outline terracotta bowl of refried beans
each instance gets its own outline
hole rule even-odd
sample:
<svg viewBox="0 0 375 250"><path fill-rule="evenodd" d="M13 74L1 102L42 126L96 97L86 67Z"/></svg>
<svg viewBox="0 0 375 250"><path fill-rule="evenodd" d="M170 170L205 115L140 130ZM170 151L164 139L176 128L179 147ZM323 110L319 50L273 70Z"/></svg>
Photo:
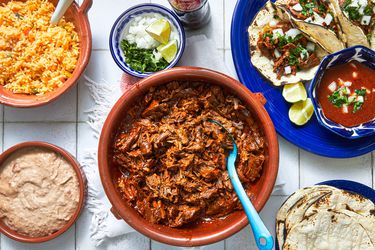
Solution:
<svg viewBox="0 0 375 250"><path fill-rule="evenodd" d="M234 137L239 151L236 163L236 167L240 180L258 212L263 208L273 189L278 170L279 154L277 137L273 124L264 107L266 101L262 95L252 93L238 81L226 75L207 69L191 67L176 67L156 74L138 82L121 97L110 112L104 125L100 138L98 155L100 176L105 192L113 206L111 211L118 219L122 219L142 234L163 243L179 246L195 246L211 244L229 237L248 225L248 220L233 189L226 168L226 159L233 146L231 141L224 131L210 120L219 121Z"/></svg>
<svg viewBox="0 0 375 250"><path fill-rule="evenodd" d="M76 221L84 205L86 181L78 163L72 155L63 149L54 145L43 142L25 142L14 146L2 153L0 157L0 232L13 239L18 241L30 243L38 243L48 241L57 237L69 229Z"/></svg>

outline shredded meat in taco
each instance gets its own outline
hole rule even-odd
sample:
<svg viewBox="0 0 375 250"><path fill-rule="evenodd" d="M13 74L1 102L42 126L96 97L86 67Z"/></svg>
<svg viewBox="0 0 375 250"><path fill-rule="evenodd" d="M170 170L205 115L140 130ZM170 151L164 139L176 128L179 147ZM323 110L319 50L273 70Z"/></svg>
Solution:
<svg viewBox="0 0 375 250"><path fill-rule="evenodd" d="M314 0L290 0L287 5L287 7L294 17L298 19L303 20L307 22L323 26L334 31L336 34L338 31L338 26L333 17L334 17L333 13L331 12L328 4L326 1Z"/></svg>
<svg viewBox="0 0 375 250"><path fill-rule="evenodd" d="M282 75L287 75L291 74L295 75L298 71L311 68L319 64L320 61L315 52L316 47L313 43L308 41L306 37L303 36L299 30L292 28L290 23L284 22L280 22L274 26L266 25L263 30L259 35L257 45L262 54L273 61L273 70L277 75L277 79L280 79Z"/></svg>
<svg viewBox="0 0 375 250"><path fill-rule="evenodd" d="M370 39L372 29L375 23L375 15L374 11L375 5L371 1L363 0L339 0L339 4L345 16L350 20L356 25L362 28L362 29L368 37Z"/></svg>

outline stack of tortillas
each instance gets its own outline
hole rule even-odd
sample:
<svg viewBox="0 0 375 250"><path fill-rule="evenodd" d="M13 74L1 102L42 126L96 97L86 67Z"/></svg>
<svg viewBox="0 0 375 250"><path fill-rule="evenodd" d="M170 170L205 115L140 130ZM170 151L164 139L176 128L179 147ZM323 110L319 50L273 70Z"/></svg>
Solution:
<svg viewBox="0 0 375 250"><path fill-rule="evenodd" d="M289 197L279 210L276 223L276 230L278 242L280 249L296 249L301 250L305 249L318 250L341 250L356 249L360 250L375 249L375 207L373 202L363 196L329 186L318 185L299 190Z"/></svg>

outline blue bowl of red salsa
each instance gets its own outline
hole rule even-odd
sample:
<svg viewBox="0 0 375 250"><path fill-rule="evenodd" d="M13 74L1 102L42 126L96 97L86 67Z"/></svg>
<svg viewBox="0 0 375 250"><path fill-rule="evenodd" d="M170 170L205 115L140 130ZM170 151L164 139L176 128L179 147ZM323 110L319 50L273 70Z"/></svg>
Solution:
<svg viewBox="0 0 375 250"><path fill-rule="evenodd" d="M309 90L310 97L314 106L316 116L320 124L335 133L345 138L354 139L368 136L375 133L375 52L363 46L354 46L329 55L323 59L314 78L311 83Z"/></svg>

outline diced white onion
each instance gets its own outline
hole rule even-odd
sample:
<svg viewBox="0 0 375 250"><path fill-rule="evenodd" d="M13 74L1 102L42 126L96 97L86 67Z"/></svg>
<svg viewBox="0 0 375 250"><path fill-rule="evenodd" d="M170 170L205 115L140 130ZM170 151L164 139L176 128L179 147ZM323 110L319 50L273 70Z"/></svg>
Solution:
<svg viewBox="0 0 375 250"><path fill-rule="evenodd" d="M332 92L334 92L335 91L337 87L337 83L334 81L329 84L328 89Z"/></svg>
<svg viewBox="0 0 375 250"><path fill-rule="evenodd" d="M301 31L297 29L291 28L293 29L289 29L285 34L287 38L288 37L295 38L297 35L301 34Z"/></svg>
<svg viewBox="0 0 375 250"><path fill-rule="evenodd" d="M353 103L355 101L356 97L354 96L349 96L348 98L348 102L351 103Z"/></svg>
<svg viewBox="0 0 375 250"><path fill-rule="evenodd" d="M315 12L313 14L314 18L313 23L320 25L322 25L325 21L325 19L320 16L320 15Z"/></svg>
<svg viewBox="0 0 375 250"><path fill-rule="evenodd" d="M349 88L347 87L345 87L345 94L349 95L351 92Z"/></svg>
<svg viewBox="0 0 375 250"><path fill-rule="evenodd" d="M357 100L356 98L357 102L359 102L363 103L364 101L364 100L363 96L357 96Z"/></svg>
<svg viewBox="0 0 375 250"><path fill-rule="evenodd" d="M344 104L342 107L343 113L348 113L348 106Z"/></svg>
<svg viewBox="0 0 375 250"><path fill-rule="evenodd" d="M315 50L315 44L311 42L308 42L306 48L307 50L311 52Z"/></svg>
<svg viewBox="0 0 375 250"><path fill-rule="evenodd" d="M282 29L275 29L271 32L273 32L273 39L274 39L278 38L278 34L279 35L283 36L284 34L284 33Z"/></svg>
<svg viewBox="0 0 375 250"><path fill-rule="evenodd" d="M357 78L358 76L358 74L355 70L352 74L353 78Z"/></svg>
<svg viewBox="0 0 375 250"><path fill-rule="evenodd" d="M308 52L304 53L300 53L301 60L302 59L304 60L307 59L309 56Z"/></svg>
<svg viewBox="0 0 375 250"><path fill-rule="evenodd" d="M277 22L274 20L273 20L269 22L269 26L273 27L277 25Z"/></svg>
<svg viewBox="0 0 375 250"><path fill-rule="evenodd" d="M325 18L324 21L326 25L330 25L331 21L332 23L333 18L331 14L329 13L328 13Z"/></svg>
<svg viewBox="0 0 375 250"><path fill-rule="evenodd" d="M375 12L375 7L373 7L373 12Z"/></svg>
<svg viewBox="0 0 375 250"><path fill-rule="evenodd" d="M292 7L293 9L299 12L303 10L302 6L298 3Z"/></svg>
<svg viewBox="0 0 375 250"><path fill-rule="evenodd" d="M371 16L368 16L366 15L362 17L361 21L361 25L369 25L371 20Z"/></svg>
<svg viewBox="0 0 375 250"><path fill-rule="evenodd" d="M349 87L353 84L351 83L353 82L347 81L345 83L344 81L344 86Z"/></svg>
<svg viewBox="0 0 375 250"><path fill-rule="evenodd" d="M305 22L312 23L313 21L312 17L309 17L305 19Z"/></svg>
<svg viewBox="0 0 375 250"><path fill-rule="evenodd" d="M282 55L281 54L276 48L274 51L274 54L277 59L278 58Z"/></svg>
<svg viewBox="0 0 375 250"><path fill-rule="evenodd" d="M375 92L375 88L374 89L373 87L372 92Z"/></svg>
<svg viewBox="0 0 375 250"><path fill-rule="evenodd" d="M289 66L285 67L284 71L285 69L285 74L291 74L291 68L292 67Z"/></svg>

